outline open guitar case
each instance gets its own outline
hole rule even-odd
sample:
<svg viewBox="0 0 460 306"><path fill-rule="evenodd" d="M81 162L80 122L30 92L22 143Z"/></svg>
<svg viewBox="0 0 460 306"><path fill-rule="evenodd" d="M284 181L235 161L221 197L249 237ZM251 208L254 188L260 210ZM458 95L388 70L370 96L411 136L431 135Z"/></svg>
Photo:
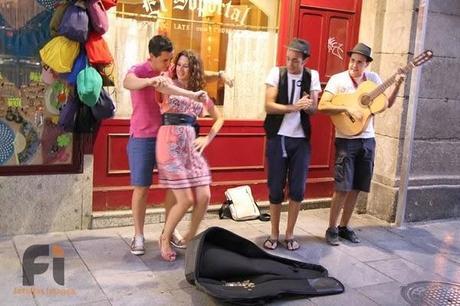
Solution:
<svg viewBox="0 0 460 306"><path fill-rule="evenodd" d="M187 281L211 296L223 302L245 305L264 304L274 299L282 297L308 297L324 295L337 294L344 292L344 286L336 279L328 276L328 272L324 267L268 254L253 243L229 231L219 227L211 227L200 234L188 243L185 258L185 276Z"/></svg>

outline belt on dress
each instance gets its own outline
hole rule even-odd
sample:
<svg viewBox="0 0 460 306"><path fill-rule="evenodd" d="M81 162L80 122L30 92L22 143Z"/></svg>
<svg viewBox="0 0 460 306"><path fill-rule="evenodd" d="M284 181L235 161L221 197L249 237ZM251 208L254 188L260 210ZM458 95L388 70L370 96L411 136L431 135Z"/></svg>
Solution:
<svg viewBox="0 0 460 306"><path fill-rule="evenodd" d="M185 114L175 113L164 113L162 116L162 124L165 125L188 125L192 126L195 125L196 121L196 117Z"/></svg>

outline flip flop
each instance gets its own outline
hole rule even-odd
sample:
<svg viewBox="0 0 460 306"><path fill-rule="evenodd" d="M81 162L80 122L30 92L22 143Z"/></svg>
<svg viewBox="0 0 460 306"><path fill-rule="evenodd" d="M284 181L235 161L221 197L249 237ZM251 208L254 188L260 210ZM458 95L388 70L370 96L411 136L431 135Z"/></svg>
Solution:
<svg viewBox="0 0 460 306"><path fill-rule="evenodd" d="M263 246L264 248L268 250L274 250L278 247L278 243L279 243L278 239L272 239L269 237L264 241ZM270 245L267 244L270 243Z"/></svg>
<svg viewBox="0 0 460 306"><path fill-rule="evenodd" d="M300 244L293 238L289 239L287 239L284 241L286 244L286 249L291 251L295 251L299 249L300 248Z"/></svg>

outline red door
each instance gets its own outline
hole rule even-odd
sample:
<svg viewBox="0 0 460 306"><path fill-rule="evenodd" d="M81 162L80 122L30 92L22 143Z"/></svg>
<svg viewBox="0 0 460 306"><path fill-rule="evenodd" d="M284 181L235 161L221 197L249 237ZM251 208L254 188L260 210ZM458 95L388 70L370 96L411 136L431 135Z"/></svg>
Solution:
<svg viewBox="0 0 460 306"><path fill-rule="evenodd" d="M307 63L307 67L318 70L323 88L331 75L343 71L347 68L348 60L346 52L356 44L358 38L359 24L359 18L361 10L361 0L302 0L299 9L297 26L294 32L297 37L308 40L311 46L311 56ZM317 114L312 117L312 158L309 177L313 180L322 179L332 181L334 158L334 147L333 143L334 129L328 116ZM330 190L332 194L332 184L328 184Z"/></svg>

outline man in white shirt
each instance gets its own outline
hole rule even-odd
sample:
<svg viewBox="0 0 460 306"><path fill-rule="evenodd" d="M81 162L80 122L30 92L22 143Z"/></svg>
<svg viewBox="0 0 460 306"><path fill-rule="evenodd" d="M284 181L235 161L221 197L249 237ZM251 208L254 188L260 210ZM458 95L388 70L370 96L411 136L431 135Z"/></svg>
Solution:
<svg viewBox="0 0 460 306"><path fill-rule="evenodd" d="M339 237L358 244L360 241L355 232L348 226L360 191L369 192L373 171L375 148L375 138L373 116L370 117L368 125L361 134L354 136L346 136L336 129L335 142L336 151L335 172L335 190L332 200L330 212L329 225L325 235L326 241L332 245L339 245ZM362 43L358 43L353 49L348 52L350 59L347 71L336 74L331 77L326 86L318 107L320 112L330 115L346 112L356 120L360 120L362 116L361 107L357 105L345 106L334 105L331 102L335 95L354 93L362 82L369 80L381 85L381 79L376 73L365 70L372 61L371 48ZM388 100L388 108L393 105L398 91L405 76L399 73L396 77L396 84L390 92ZM338 217L343 207L343 212L339 226L337 227Z"/></svg>
<svg viewBox="0 0 460 306"><path fill-rule="evenodd" d="M294 238L294 229L305 191L305 187L310 159L310 122L309 115L316 112L318 95L321 90L318 71L304 68L310 54L310 47L307 41L299 39L293 39L287 48L286 59L286 67L274 67L270 72L266 80L266 93L265 110L267 114L264 124L267 137L266 153L267 161L268 183L271 219L271 234L263 244L264 248L272 250L278 247L279 240L279 228L281 205L285 198L286 180L288 183L288 197L289 201L287 225L285 235L285 242L287 250L296 251L300 245Z"/></svg>

